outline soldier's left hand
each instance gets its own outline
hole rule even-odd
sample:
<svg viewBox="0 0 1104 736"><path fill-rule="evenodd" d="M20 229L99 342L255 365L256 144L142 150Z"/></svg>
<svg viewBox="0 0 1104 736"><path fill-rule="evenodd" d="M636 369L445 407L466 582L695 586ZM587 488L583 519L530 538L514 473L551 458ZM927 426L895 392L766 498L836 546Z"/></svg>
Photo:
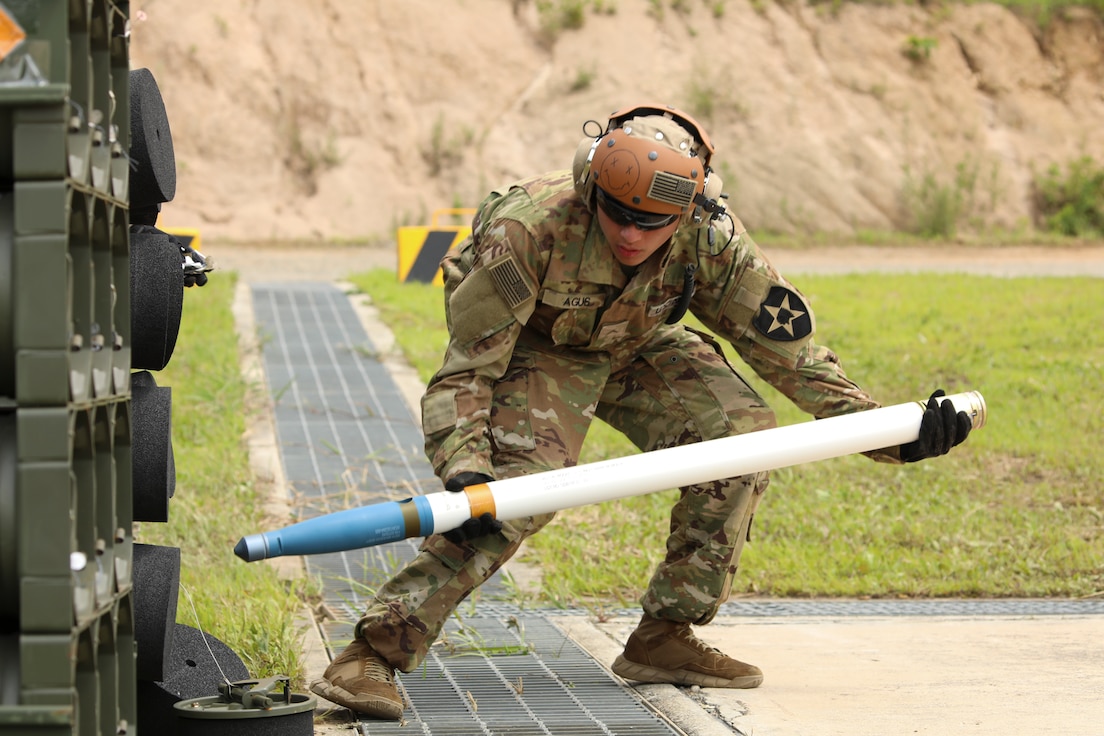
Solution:
<svg viewBox="0 0 1104 736"><path fill-rule="evenodd" d="M955 446L963 442L972 430L972 423L968 414L964 411L957 411L950 400L937 401L947 394L940 389L933 392L926 405L922 420L918 439L900 446L900 457L905 462L913 462L946 454Z"/></svg>
<svg viewBox="0 0 1104 736"><path fill-rule="evenodd" d="M492 514L488 512L476 518L469 518L458 528L446 532L441 535L456 545L472 539L501 531L502 527L502 522L494 518ZM445 482L445 489L452 492L461 492L468 486L492 482L493 478L483 473L469 472L463 472Z"/></svg>

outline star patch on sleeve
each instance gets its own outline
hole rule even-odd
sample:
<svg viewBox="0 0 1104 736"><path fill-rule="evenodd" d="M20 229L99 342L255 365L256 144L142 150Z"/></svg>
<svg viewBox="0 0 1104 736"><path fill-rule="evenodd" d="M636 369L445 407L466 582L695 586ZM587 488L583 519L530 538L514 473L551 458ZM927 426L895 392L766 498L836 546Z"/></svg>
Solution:
<svg viewBox="0 0 1104 736"><path fill-rule="evenodd" d="M795 341L807 337L812 331L812 322L810 312L802 297L788 288L774 285L761 304L758 312L753 320L753 324L760 333L774 341Z"/></svg>

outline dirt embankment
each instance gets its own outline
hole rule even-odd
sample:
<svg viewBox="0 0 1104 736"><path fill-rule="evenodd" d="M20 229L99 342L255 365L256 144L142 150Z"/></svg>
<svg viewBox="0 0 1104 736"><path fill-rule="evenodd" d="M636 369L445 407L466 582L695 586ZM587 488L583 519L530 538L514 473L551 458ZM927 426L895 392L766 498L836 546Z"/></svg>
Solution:
<svg viewBox="0 0 1104 736"><path fill-rule="evenodd" d="M639 101L664 101L686 108L707 124L718 150L717 167L736 211L751 229L790 232L905 228L933 194L949 196L967 224L1015 227L1031 222L1032 181L1049 166L1087 155L1104 161L1104 23L1089 10L1066 10L1042 27L997 5L815 5L724 0L718 2L590 3L579 29L554 31L534 0L406 0L402 2L133 0L132 65L152 69L168 106L179 170L177 198L164 207L163 223L201 228L207 240L390 239L399 224L426 224L433 209L476 205L488 189L529 173L569 166L587 119L602 119L618 106Z"/></svg>

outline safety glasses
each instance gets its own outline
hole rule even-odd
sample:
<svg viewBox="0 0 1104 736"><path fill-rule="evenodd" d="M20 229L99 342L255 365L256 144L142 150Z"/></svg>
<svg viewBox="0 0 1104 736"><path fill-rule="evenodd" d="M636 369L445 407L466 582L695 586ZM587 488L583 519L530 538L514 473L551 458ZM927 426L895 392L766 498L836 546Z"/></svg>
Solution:
<svg viewBox="0 0 1104 736"><path fill-rule="evenodd" d="M648 213L632 209L623 205L605 193L602 189L598 188L596 192L597 204L606 215L618 226L627 226L631 225L643 231L659 229L671 224L679 216L675 214L660 214Z"/></svg>

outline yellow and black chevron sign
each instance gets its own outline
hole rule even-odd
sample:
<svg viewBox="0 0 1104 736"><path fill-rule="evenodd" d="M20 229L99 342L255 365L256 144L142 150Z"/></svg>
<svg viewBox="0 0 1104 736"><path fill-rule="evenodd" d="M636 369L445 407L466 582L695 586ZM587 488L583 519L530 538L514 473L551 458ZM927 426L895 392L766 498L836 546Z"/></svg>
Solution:
<svg viewBox="0 0 1104 736"><path fill-rule="evenodd" d="M439 264L449 249L458 244L471 233L470 221L475 209L457 208L434 211L430 226L410 226L398 228L397 236L398 254L398 277L401 282L423 282L443 287L443 279ZM446 225L438 224L445 218L462 219L469 224L459 225Z"/></svg>

